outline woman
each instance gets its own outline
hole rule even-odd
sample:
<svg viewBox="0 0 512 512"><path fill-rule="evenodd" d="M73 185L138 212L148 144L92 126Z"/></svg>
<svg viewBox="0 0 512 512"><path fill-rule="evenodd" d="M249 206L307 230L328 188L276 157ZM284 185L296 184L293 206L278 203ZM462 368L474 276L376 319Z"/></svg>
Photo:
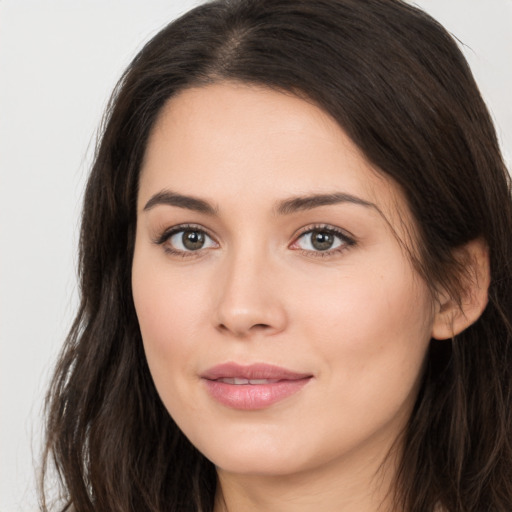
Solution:
<svg viewBox="0 0 512 512"><path fill-rule="evenodd" d="M219 0L198 7L164 29L136 56L114 94L86 193L81 236L81 306L50 389L47 449L62 477L66 506L75 510L228 511L238 510L449 511L508 511L512 508L511 323L512 213L509 180L490 119L464 58L444 29L422 12L398 0Z"/></svg>

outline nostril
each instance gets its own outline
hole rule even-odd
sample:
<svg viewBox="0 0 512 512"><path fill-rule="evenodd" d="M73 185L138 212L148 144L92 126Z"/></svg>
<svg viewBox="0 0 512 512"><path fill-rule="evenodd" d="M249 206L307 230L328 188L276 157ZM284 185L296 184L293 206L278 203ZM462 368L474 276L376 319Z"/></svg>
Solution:
<svg viewBox="0 0 512 512"><path fill-rule="evenodd" d="M217 329L223 332L231 332L238 336L244 337L250 334L250 332L259 331L263 331L271 329L271 326L268 324L260 323L252 325L248 329L242 326L238 326L234 325L230 327L223 323L218 323Z"/></svg>

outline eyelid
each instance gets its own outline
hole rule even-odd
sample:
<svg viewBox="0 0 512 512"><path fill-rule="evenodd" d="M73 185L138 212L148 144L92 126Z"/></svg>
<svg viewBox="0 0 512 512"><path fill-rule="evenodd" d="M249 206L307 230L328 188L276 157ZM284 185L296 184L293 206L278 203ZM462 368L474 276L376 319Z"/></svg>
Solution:
<svg viewBox="0 0 512 512"><path fill-rule="evenodd" d="M293 242L288 246L296 250L300 250L304 253L309 255L322 257L331 255L345 251L352 246L356 245L356 237L342 229L328 224L316 224L302 227L294 237ZM297 243L299 239L314 231L323 231L334 235L342 241L342 245L333 249L329 249L324 251L316 250L318 251L304 249L297 247L292 247Z"/></svg>
<svg viewBox="0 0 512 512"><path fill-rule="evenodd" d="M153 242L158 245L165 243L171 236L181 231L191 230L195 230L203 232L211 238L214 239L207 229L200 225L196 224L184 223L186 224L180 224L161 230L160 234L158 234L153 238Z"/></svg>
<svg viewBox="0 0 512 512"><path fill-rule="evenodd" d="M186 223L184 224L179 224L163 230L161 234L156 236L152 241L157 245L164 245L174 235L183 231L197 231L203 233L218 246L218 243L215 237L203 226L196 224ZM212 247L207 247L196 250L185 251L171 247L164 247L167 252L175 255L179 255L184 257L198 255L204 251Z"/></svg>
<svg viewBox="0 0 512 512"><path fill-rule="evenodd" d="M333 234L338 234L345 239L355 241L356 239L355 235L352 234L346 230L336 226L330 224L314 223L316 224L307 225L303 227L298 230L294 237L296 239L302 235L311 231L320 230L335 233Z"/></svg>

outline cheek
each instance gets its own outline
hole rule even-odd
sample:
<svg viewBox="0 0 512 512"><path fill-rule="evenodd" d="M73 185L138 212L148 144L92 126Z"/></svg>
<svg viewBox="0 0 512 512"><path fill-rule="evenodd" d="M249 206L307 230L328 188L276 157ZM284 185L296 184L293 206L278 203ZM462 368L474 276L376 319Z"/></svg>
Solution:
<svg viewBox="0 0 512 512"><path fill-rule="evenodd" d="M325 285L320 296L309 301L303 296L302 306L303 310L301 330L312 347L314 360L318 362L319 380L324 384L325 394L312 404L308 413L309 417L325 418L325 411L329 409L329 420L323 427L327 451L336 446L349 446L372 436L374 432L398 432L407 419L415 402L426 352L429 344L432 317L429 290L410 272L404 272L402 266L390 267L384 272L345 272L335 285ZM317 427L313 424L310 431Z"/></svg>
<svg viewBox="0 0 512 512"><path fill-rule="evenodd" d="M353 348L358 351L366 349L373 350L388 343L399 346L401 342L424 344L425 337L429 339L433 316L431 305L430 292L398 250L394 250L389 254L379 254L380 258L372 258L356 265L348 265L340 270L339 274L320 281L308 283L303 287L310 292L301 296L299 303L303 310L303 315L308 312L303 318L309 319L306 328L312 331L324 331L323 339L334 338L337 347ZM327 335L334 332L334 337Z"/></svg>
<svg viewBox="0 0 512 512"><path fill-rule="evenodd" d="M204 306L202 298L204 294L204 289L197 287L198 280L191 280L189 274L172 267L167 260L165 254L157 254L154 248L145 246L141 243L135 248L132 270L132 286L134 303L144 343L153 351L157 351L163 356L171 348L181 344L185 350L188 339L192 341L194 332L198 329L198 314Z"/></svg>
<svg viewBox="0 0 512 512"><path fill-rule="evenodd" d="M308 340L316 340L315 349L325 363L322 374L332 382L332 389L342 392L332 399L346 399L360 408L364 403L374 408L379 404L398 405L415 391L422 369L425 356L429 344L433 318L429 290L412 271L407 263L397 264L403 260L396 258L387 265L365 265L366 272L359 272L356 267L346 272L335 281L324 283L322 291L308 300L306 296L300 301L303 312L302 330Z"/></svg>
<svg viewBox="0 0 512 512"><path fill-rule="evenodd" d="M150 371L156 387L164 403L169 408L179 394L173 392L184 388L195 373L194 353L197 348L193 341L198 339L198 332L201 328L199 320L204 303L202 296L203 290L199 290L182 273L173 271L164 258L157 258L143 248L135 251L132 272L132 280L133 298L141 332L146 356Z"/></svg>
<svg viewBox="0 0 512 512"><path fill-rule="evenodd" d="M192 293L176 292L176 283L171 287L167 287L163 281L152 282L147 277L142 287L134 287L134 302L144 343L154 351L158 351L162 357L172 347L176 348L179 344L182 349L186 349L187 341L193 339L194 332L197 328L197 323L189 320L197 315L199 304Z"/></svg>
<svg viewBox="0 0 512 512"><path fill-rule="evenodd" d="M197 350L193 340L197 340L199 299L197 292L186 282L178 276L171 276L168 269L139 265L143 260L134 258L132 281L134 302L141 331L146 358L152 378L160 398L168 412L178 424L187 426L188 422L201 424L204 420L198 406L199 400L190 394L190 390L196 389L197 383L194 378L197 370L194 356Z"/></svg>

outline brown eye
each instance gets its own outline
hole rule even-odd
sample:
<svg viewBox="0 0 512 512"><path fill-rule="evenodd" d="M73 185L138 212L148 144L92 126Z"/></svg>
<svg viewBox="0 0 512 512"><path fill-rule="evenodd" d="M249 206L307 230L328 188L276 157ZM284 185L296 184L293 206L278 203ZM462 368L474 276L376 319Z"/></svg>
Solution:
<svg viewBox="0 0 512 512"><path fill-rule="evenodd" d="M170 251L180 253L188 253L198 251L205 249L217 247L216 242L204 231L198 228L192 227L182 227L184 228L174 230L171 235L166 235L161 241L160 243L165 244Z"/></svg>
<svg viewBox="0 0 512 512"><path fill-rule="evenodd" d="M202 248L205 242L205 237L204 233L196 230L184 230L182 237L182 243L185 248L191 251L194 251Z"/></svg>
<svg viewBox="0 0 512 512"><path fill-rule="evenodd" d="M311 232L311 244L316 250L320 251L324 251L332 248L335 241L335 236L331 233L324 231L315 230Z"/></svg>
<svg viewBox="0 0 512 512"><path fill-rule="evenodd" d="M292 247L296 249L301 249L313 253L327 253L334 252L338 249L342 249L348 246L354 245L354 241L343 233L333 228L328 228L318 227L307 231L297 238Z"/></svg>

